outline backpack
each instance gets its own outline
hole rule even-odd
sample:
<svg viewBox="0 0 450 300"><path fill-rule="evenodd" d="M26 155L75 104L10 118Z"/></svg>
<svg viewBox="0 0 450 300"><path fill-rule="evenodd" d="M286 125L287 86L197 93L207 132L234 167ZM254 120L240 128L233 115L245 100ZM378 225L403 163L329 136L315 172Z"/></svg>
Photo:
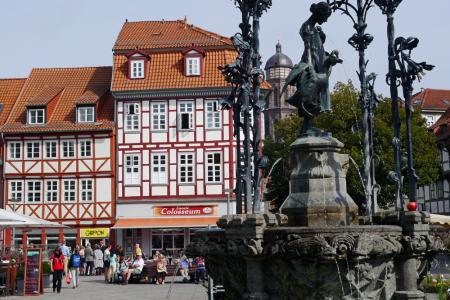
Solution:
<svg viewBox="0 0 450 300"><path fill-rule="evenodd" d="M74 254L72 254L70 258L70 267L75 268L79 268L81 264L81 259L80 255Z"/></svg>

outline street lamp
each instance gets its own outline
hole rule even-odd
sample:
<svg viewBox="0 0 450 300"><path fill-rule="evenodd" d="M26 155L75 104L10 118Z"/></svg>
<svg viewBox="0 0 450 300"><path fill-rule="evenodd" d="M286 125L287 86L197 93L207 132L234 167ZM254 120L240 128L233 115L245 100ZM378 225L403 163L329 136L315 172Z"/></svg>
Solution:
<svg viewBox="0 0 450 300"><path fill-rule="evenodd" d="M15 210L16 203L18 203L22 201L22 199L12 198L13 199L8 199L8 203L11 202L13 203L13 212L16 213L16 208ZM12 247L15 248L15 226L13 226L12 229Z"/></svg>

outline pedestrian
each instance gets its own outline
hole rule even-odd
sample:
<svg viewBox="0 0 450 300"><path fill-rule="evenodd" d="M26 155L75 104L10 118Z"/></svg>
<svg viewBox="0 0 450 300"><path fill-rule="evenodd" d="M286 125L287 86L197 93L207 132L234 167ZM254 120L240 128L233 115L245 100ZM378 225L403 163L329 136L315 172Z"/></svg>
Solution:
<svg viewBox="0 0 450 300"><path fill-rule="evenodd" d="M50 264L51 270L53 274L53 292L57 291L57 293L60 293L61 289L62 281L62 276L64 269L64 264L65 256L63 255L61 250L59 246L57 246L54 251L50 259Z"/></svg>
<svg viewBox="0 0 450 300"><path fill-rule="evenodd" d="M94 266L95 264L96 275L101 275L103 268L103 253L99 245L95 245L94 256Z"/></svg>
<svg viewBox="0 0 450 300"><path fill-rule="evenodd" d="M85 273L85 247L81 245L79 249L79 254L81 259L80 268L80 276L83 276Z"/></svg>
<svg viewBox="0 0 450 300"><path fill-rule="evenodd" d="M88 242L86 245L85 251L86 269L85 275L87 276L91 276L93 275L94 265L94 253L90 244Z"/></svg>
<svg viewBox="0 0 450 300"><path fill-rule="evenodd" d="M109 280L109 271L110 263L109 259L111 254L111 245L108 245L106 249L104 250L103 255L104 274L105 282L108 282Z"/></svg>
<svg viewBox="0 0 450 300"><path fill-rule="evenodd" d="M112 284L115 280L114 281L116 270L117 272L117 258L116 254L114 250L110 250L109 259L109 265L107 277L107 281Z"/></svg>
<svg viewBox="0 0 450 300"><path fill-rule="evenodd" d="M68 276L68 264L70 257L70 250L66 243L65 239L62 244L61 242L61 247L60 249L65 258L64 263L64 276Z"/></svg>
<svg viewBox="0 0 450 300"><path fill-rule="evenodd" d="M195 283L199 284L200 279L203 283L205 280L205 278L206 268L204 259L201 257L197 257L196 260L196 270Z"/></svg>
<svg viewBox="0 0 450 300"><path fill-rule="evenodd" d="M157 262L157 279L156 283L157 285L161 284L161 285L165 284L165 279L167 272L167 263L166 259L164 255L160 254L159 259Z"/></svg>
<svg viewBox="0 0 450 300"><path fill-rule="evenodd" d="M135 257L139 255L140 256L142 257L142 251L140 247L140 244L136 243L135 246Z"/></svg>
<svg viewBox="0 0 450 300"><path fill-rule="evenodd" d="M183 278L182 280L184 284L185 283L189 282L189 272L190 262L186 255L183 254L183 255L180 260L180 272Z"/></svg>
<svg viewBox="0 0 450 300"><path fill-rule="evenodd" d="M73 286L74 289L78 287L79 285L79 271L81 263L81 256L80 256L78 247L77 247L71 256L69 262L69 268L71 273Z"/></svg>

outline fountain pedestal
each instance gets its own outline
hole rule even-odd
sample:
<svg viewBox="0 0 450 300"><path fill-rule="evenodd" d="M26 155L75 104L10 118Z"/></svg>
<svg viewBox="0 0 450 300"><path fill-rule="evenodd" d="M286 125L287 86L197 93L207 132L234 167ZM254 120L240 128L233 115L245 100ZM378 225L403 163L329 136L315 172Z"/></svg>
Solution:
<svg viewBox="0 0 450 300"><path fill-rule="evenodd" d="M282 207L282 213L287 215L290 226L308 226L312 227L354 225L358 225L358 207L347 193L346 178L349 161L348 155L340 153L344 145L330 134L322 133L314 135L304 135L298 138L291 146L291 150L295 167L290 176L290 193Z"/></svg>

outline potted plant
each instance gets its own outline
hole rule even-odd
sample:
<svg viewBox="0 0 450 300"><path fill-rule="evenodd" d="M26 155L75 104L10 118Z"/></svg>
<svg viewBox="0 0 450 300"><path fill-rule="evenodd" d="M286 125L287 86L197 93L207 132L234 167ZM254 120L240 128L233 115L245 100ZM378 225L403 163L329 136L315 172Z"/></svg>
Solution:
<svg viewBox="0 0 450 300"><path fill-rule="evenodd" d="M43 270L42 269L44 279L43 286L45 288L50 288L51 286L51 282L50 278L51 270L50 264L48 261L44 261L42 266Z"/></svg>
<svg viewBox="0 0 450 300"><path fill-rule="evenodd" d="M24 268L23 264L19 264L21 265L18 265L16 273L16 284L17 294L19 295L23 295L24 293Z"/></svg>

